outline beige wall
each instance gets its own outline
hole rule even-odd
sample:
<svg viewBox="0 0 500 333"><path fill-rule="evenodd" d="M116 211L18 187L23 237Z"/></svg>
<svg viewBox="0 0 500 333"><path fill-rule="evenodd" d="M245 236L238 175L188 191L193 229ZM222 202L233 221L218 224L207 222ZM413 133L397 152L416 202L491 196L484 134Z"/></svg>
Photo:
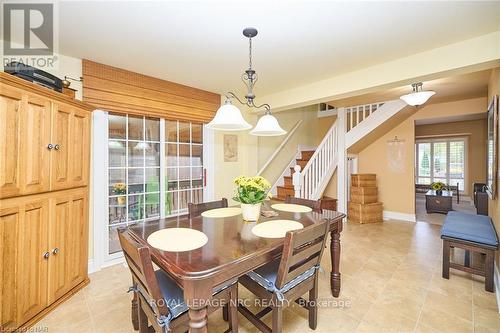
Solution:
<svg viewBox="0 0 500 333"><path fill-rule="evenodd" d="M414 181L414 153L415 131L415 121L419 119L427 119L462 115L475 114L485 112L486 104L486 98L476 98L445 103L431 104L423 107L410 117L368 146L358 154L358 171L361 173L377 173L379 192L379 200L385 205L383 210L415 215ZM404 168L403 172L395 172L388 169L387 141L392 139L396 136L404 141Z"/></svg>
<svg viewBox="0 0 500 333"><path fill-rule="evenodd" d="M494 95L500 95L500 66L492 71L489 83L488 90L488 104L492 99ZM497 194L495 200L489 200L489 216L493 219L498 236L500 233L500 196L497 190ZM500 269L500 256L499 251L497 251L496 260L496 264ZM497 153L497 157L500 152L500 144ZM497 188L498 190L498 182L497 184Z"/></svg>
<svg viewBox="0 0 500 333"><path fill-rule="evenodd" d="M487 123L486 119L477 120L445 123L425 125L415 126L415 135L417 139L421 137L430 137L442 135L450 137L456 136L467 137L468 141L467 161L468 175L467 173L466 195L470 194L473 182L485 182L486 176L486 141Z"/></svg>
<svg viewBox="0 0 500 333"><path fill-rule="evenodd" d="M337 171L336 169L330 180L323 194L323 196L325 196L337 199Z"/></svg>
<svg viewBox="0 0 500 333"><path fill-rule="evenodd" d="M215 131L214 136L214 168L215 176L214 193L215 201L223 197L230 199L234 196L234 188L233 180L240 175L253 175L256 173L257 165L256 153L257 149L257 141L256 137L249 135L248 131L230 132L225 132ZM224 162L224 153L223 140L224 134L233 134L238 136L238 159L234 162ZM257 116L240 107L243 117L250 123L255 125ZM230 200L230 204L234 204L237 202Z"/></svg>

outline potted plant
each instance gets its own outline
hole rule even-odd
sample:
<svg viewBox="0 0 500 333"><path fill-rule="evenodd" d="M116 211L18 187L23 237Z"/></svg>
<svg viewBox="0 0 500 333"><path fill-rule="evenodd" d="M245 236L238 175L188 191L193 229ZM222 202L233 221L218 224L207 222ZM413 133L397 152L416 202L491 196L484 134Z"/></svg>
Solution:
<svg viewBox="0 0 500 333"><path fill-rule="evenodd" d="M122 195L117 198L117 201L119 205L125 205L126 199L127 198L123 195L127 193L126 192L127 187L125 183L115 183L112 190L114 195L115 194L118 195Z"/></svg>
<svg viewBox="0 0 500 333"><path fill-rule="evenodd" d="M242 211L243 219L247 221L257 221L260 215L261 203L270 196L269 191L271 187L270 183L264 178L260 176L250 177L240 176L233 181L237 185L236 194L233 200L240 202Z"/></svg>
<svg viewBox="0 0 500 333"><path fill-rule="evenodd" d="M443 191L446 187L446 185L444 183L440 182L434 182L431 184L431 188L435 191L437 195L442 195Z"/></svg>

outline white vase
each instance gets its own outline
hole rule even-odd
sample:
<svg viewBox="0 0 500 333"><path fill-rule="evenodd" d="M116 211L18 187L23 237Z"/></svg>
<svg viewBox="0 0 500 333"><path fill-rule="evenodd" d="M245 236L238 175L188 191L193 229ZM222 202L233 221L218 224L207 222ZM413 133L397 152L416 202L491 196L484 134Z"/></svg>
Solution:
<svg viewBox="0 0 500 333"><path fill-rule="evenodd" d="M255 204L247 204L241 203L242 215L244 220L247 221L258 221L259 217L260 217L261 203Z"/></svg>

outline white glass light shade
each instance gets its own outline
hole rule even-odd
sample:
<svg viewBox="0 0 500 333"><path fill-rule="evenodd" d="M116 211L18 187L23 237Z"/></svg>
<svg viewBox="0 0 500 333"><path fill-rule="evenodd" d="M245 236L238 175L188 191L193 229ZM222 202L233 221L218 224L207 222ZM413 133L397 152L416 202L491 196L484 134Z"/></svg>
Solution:
<svg viewBox="0 0 500 333"><path fill-rule="evenodd" d="M409 105L414 106L419 106L424 104L431 97L436 93L433 91L418 91L420 92L415 92L401 96L400 99L401 99Z"/></svg>
<svg viewBox="0 0 500 333"><path fill-rule="evenodd" d="M109 148L116 149L120 149L124 147L124 146L120 141L116 141L112 140L114 141L109 141L108 144Z"/></svg>
<svg viewBox="0 0 500 333"><path fill-rule="evenodd" d="M241 113L239 109L228 101L220 107L217 111L215 116L210 123L207 124L206 127L216 130L227 131L236 131L247 130L253 127L250 124L246 122Z"/></svg>
<svg viewBox="0 0 500 333"><path fill-rule="evenodd" d="M138 142L134 147L134 149L139 150L146 149L146 150L150 149L150 147L148 143L144 142Z"/></svg>
<svg viewBox="0 0 500 333"><path fill-rule="evenodd" d="M254 129L250 133L251 135L260 136L278 136L286 134L287 132L281 128L276 118L270 114L266 114L260 118L257 123Z"/></svg>

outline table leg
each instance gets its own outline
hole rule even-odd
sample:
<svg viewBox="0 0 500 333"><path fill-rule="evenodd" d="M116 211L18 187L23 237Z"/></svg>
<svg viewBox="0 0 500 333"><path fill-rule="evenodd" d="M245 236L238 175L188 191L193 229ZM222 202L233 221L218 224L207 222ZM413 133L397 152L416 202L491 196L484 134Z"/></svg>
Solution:
<svg viewBox="0 0 500 333"><path fill-rule="evenodd" d="M189 333L206 333L208 332L207 323L207 308L206 306L204 307L193 307L189 308Z"/></svg>
<svg viewBox="0 0 500 333"><path fill-rule="evenodd" d="M331 242L330 246L331 258L332 269L331 276L331 289L333 297L339 297L341 285L341 275L339 270L340 260L341 245L340 244L340 230L341 229L337 228L331 231ZM340 227L342 224L342 222L339 222Z"/></svg>
<svg viewBox="0 0 500 333"><path fill-rule="evenodd" d="M189 333L208 333L208 311L207 307L209 304L211 297L212 285L210 280L203 280L201 281L186 281L184 285L184 297L189 307L188 313L189 317Z"/></svg>

